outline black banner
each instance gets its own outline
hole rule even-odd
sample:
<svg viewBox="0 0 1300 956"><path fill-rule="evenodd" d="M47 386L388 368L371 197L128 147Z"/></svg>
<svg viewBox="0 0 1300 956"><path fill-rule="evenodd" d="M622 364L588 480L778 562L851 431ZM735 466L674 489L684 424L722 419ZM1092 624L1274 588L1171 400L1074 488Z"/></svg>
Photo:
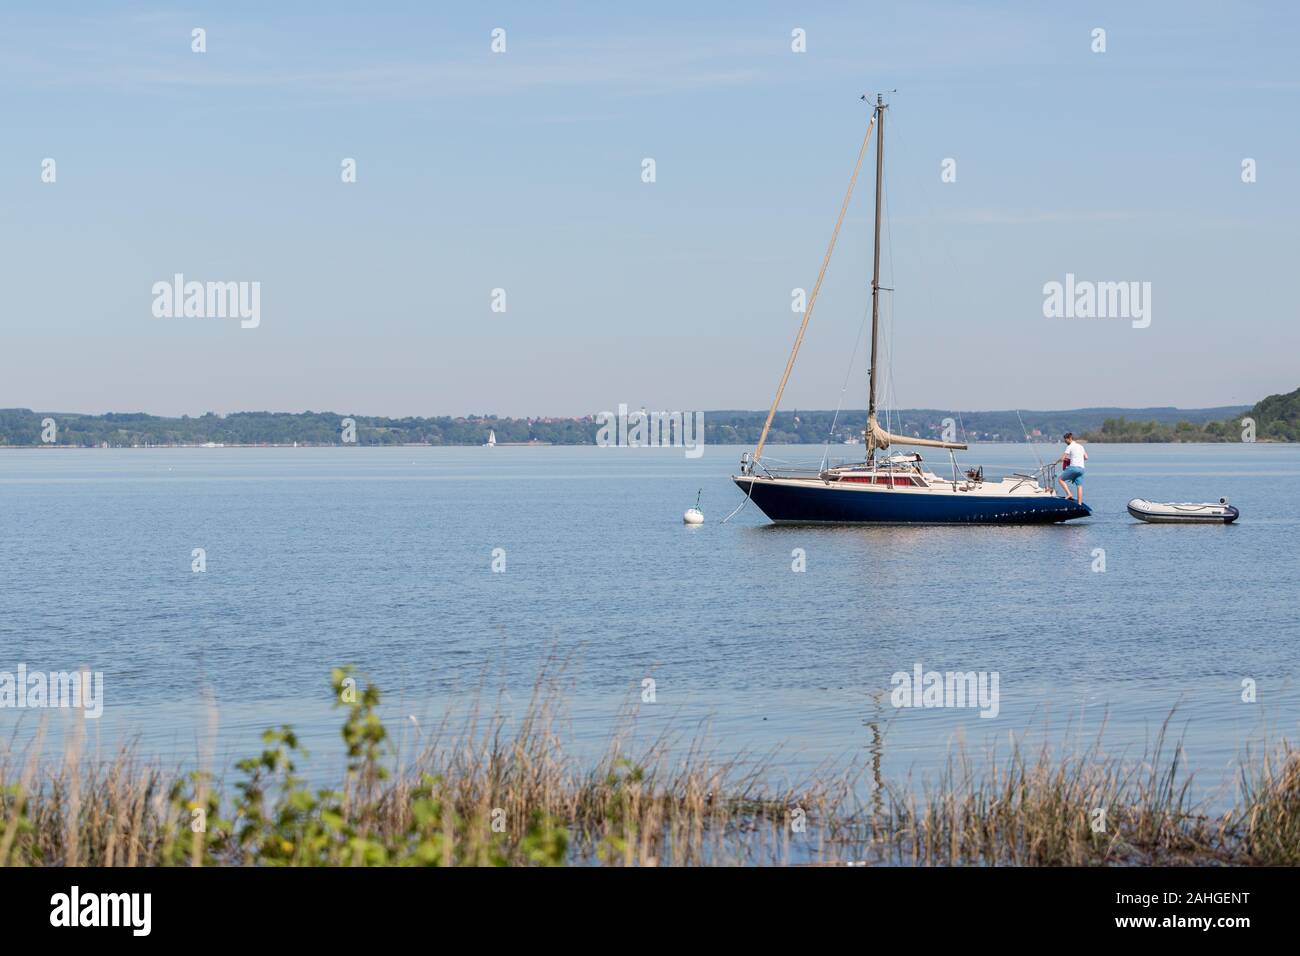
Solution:
<svg viewBox="0 0 1300 956"><path fill-rule="evenodd" d="M1106 869L907 869L864 867L821 868L600 871L593 869L439 870L417 869L50 869L0 871L0 905L6 941L78 934L78 943L97 937L129 944L148 941L172 944L246 939L270 926L297 942L339 943L369 939L380 924L395 932L474 932L476 927L553 941L571 934L654 932L645 919L702 922L713 926L702 934L734 942L763 939L775 920L806 931L824 929L868 940L919 940L931 933L974 943L1034 930L1052 931L1059 941L1107 937L1170 938L1198 934L1229 945L1243 933L1289 926L1284 909L1295 873L1284 870L1216 868Z"/></svg>

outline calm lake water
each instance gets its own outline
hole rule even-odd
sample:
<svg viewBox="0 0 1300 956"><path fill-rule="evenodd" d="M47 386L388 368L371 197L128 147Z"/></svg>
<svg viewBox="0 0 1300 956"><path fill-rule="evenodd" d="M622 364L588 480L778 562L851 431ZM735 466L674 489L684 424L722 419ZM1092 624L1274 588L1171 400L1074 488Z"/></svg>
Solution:
<svg viewBox="0 0 1300 956"><path fill-rule="evenodd" d="M776 751L772 773L793 781L820 763L880 760L886 779L925 781L962 745L977 757L1015 735L1069 749L1104 729L1105 751L1138 759L1170 711L1205 800L1231 800L1235 766L1267 742L1300 736L1297 598L1300 588L1300 446L1093 446L1086 488L1093 519L1052 527L775 528L751 505L722 525L742 497L728 479L743 449L712 446L692 461L680 449L446 448L30 450L0 452L0 670L67 670L84 664L105 674L105 713L90 726L90 742L104 751L134 737L141 752L170 761L192 761L207 732L204 687L218 702L217 760L249 754L264 726L291 722L305 734L319 775L337 766L337 713L330 709L329 668L348 662L386 691L387 712L410 738L449 711L461 712L476 699L518 715L547 659L563 659L570 732L578 752L597 747L652 677L657 701L640 705L642 732L704 733L717 754ZM924 670L998 672L999 713L989 720L976 709L903 709L890 705L891 674ZM1166 527L1137 523L1124 511L1127 499L1214 500L1223 494L1243 512L1235 527ZM994 473L1037 464L1031 446L985 445L962 456ZM21 748L41 714L0 708L1 747ZM686 528L680 517L702 487L707 525ZM819 447L771 449L778 458L817 458ZM206 549L206 572L190 570L194 548ZM1255 681L1257 701L1242 702L1246 678ZM794 549L804 550L806 571L792 571ZM494 548L504 551L505 572L493 573ZM50 720L54 746L64 714Z"/></svg>

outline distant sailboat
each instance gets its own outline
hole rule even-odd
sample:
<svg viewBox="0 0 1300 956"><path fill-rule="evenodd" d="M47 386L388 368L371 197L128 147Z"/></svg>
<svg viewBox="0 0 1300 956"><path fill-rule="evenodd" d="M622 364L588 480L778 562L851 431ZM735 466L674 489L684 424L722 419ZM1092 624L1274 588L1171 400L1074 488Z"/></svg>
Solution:
<svg viewBox="0 0 1300 956"><path fill-rule="evenodd" d="M732 480L775 523L1053 523L1092 514L1088 506L1057 496L1052 486L1052 465L1044 466L1037 473L1012 475L999 481L985 480L982 468L959 473L954 451L967 449L967 444L890 434L877 421L878 344L884 123L886 106L878 95L840 213L793 347L755 451L742 456L741 473ZM764 446L815 304L873 129L877 131L874 253L868 417L865 431L866 455L863 463L799 471L769 469L762 460ZM951 479L923 469L921 454L877 454L893 445L947 449L953 465Z"/></svg>
<svg viewBox="0 0 1300 956"><path fill-rule="evenodd" d="M494 430L490 429L487 441L485 443L485 447L492 447L496 446L497 442Z"/></svg>

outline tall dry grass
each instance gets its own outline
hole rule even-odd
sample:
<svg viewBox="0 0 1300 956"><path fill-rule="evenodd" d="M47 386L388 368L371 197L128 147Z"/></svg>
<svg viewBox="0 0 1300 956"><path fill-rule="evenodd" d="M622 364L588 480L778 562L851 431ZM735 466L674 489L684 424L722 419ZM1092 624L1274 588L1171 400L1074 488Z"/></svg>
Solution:
<svg viewBox="0 0 1300 956"><path fill-rule="evenodd" d="M21 754L0 759L0 865L555 865L672 866L749 864L1056 865L1171 863L1294 864L1300 860L1300 756L1284 746L1243 776L1237 806L1218 816L1207 815L1193 803L1179 745L1168 746L1163 729L1151 752L1131 763L1104 755L1098 743L1081 753L1062 757L1013 745L1007 755L976 763L956 754L938 780L921 787L891 785L856 768L822 767L799 786L771 789L772 761L752 754L717 761L701 743L666 735L634 745L635 714L629 712L599 758L583 761L567 755L559 728L561 692L556 682L542 679L518 724L474 709L458 724L448 719L421 738L410 760L399 755L375 711L380 697L373 687L345 706L346 771L337 789L311 791L298 776L299 742L288 727L266 732L262 754L240 762L233 785L202 770L185 773L143 762L128 748L105 760L81 760L75 735L62 762L39 761L40 736Z"/></svg>

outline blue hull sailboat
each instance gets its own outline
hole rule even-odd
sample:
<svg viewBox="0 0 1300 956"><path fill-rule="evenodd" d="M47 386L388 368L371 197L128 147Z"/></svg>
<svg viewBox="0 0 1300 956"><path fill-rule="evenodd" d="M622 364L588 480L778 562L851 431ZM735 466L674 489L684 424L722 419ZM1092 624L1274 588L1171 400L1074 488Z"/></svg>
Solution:
<svg viewBox="0 0 1300 956"><path fill-rule="evenodd" d="M755 451L741 457L741 474L732 476L737 486L775 523L940 524L1030 524L1059 522L1091 515L1089 507L1055 494L1053 465L1045 465L1032 474L1015 474L996 480L985 480L982 468L959 472L954 451L967 449L967 444L890 434L877 421L877 388L884 118L887 107L878 95L840 213L783 375ZM864 462L802 471L769 468L762 457L769 431L798 354L874 127L877 132L874 264L872 282L872 327L868 415L865 437L866 456ZM952 464L952 477L943 477L923 467L921 454L880 454L894 446L942 448L948 451Z"/></svg>
<svg viewBox="0 0 1300 956"><path fill-rule="evenodd" d="M1038 486L1034 475L1018 475L995 482L954 481L920 470L918 456L905 456L918 461L918 466L905 471L893 465L862 469L832 468L813 476L791 474L735 475L734 481L772 521L779 523L985 524L1023 524L1052 523L1091 515L1091 509Z"/></svg>

